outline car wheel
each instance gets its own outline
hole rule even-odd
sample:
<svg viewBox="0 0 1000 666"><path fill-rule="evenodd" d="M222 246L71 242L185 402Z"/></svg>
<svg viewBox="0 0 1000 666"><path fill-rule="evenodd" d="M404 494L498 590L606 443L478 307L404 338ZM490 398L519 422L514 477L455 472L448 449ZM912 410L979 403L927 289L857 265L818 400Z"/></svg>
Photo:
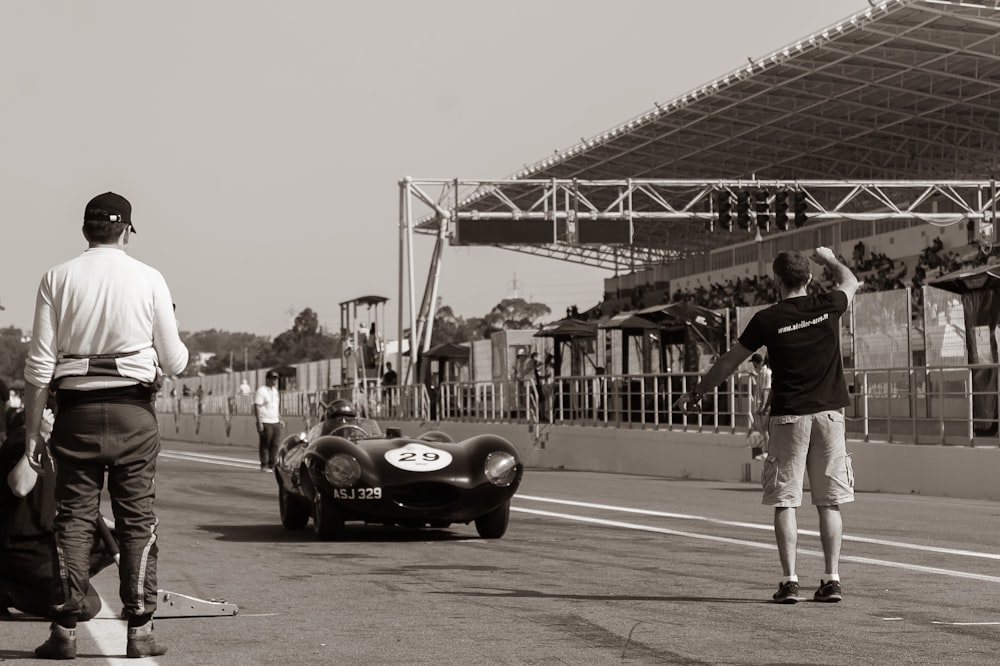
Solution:
<svg viewBox="0 0 1000 666"><path fill-rule="evenodd" d="M487 539L494 539L502 537L505 533L509 524L510 502L509 500L491 512L479 517L475 519L475 526L480 537Z"/></svg>
<svg viewBox="0 0 1000 666"><path fill-rule="evenodd" d="M283 486L279 486L279 507L281 522L284 527L289 530L297 530L305 528L310 517L308 506L300 500L292 496L288 492Z"/></svg>
<svg viewBox="0 0 1000 666"><path fill-rule="evenodd" d="M330 540L338 538L343 532L345 521L344 513L336 503L321 492L317 490L314 497L313 512L313 521L314 531L317 537L322 540Z"/></svg>

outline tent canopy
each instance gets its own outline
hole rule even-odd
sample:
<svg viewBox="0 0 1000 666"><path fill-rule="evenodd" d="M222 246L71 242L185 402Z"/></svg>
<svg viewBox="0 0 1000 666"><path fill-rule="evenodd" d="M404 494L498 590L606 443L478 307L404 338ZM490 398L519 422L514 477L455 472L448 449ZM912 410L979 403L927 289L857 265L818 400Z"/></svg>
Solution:
<svg viewBox="0 0 1000 666"><path fill-rule="evenodd" d="M605 329L638 329L642 330L655 329L671 331L679 331L690 325L703 331L724 332L725 320L723 316L707 308L687 302L679 302L654 306L635 311L621 313L601 322L598 326Z"/></svg>
<svg viewBox="0 0 1000 666"><path fill-rule="evenodd" d="M654 330L659 328L658 324L651 318L642 316L636 311L629 311L620 313L600 322L597 326L602 329L635 330Z"/></svg>
<svg viewBox="0 0 1000 666"><path fill-rule="evenodd" d="M650 319L658 324L661 329L676 330L691 325L712 330L723 330L726 321L723 316L708 308L684 301L654 306L640 310L634 313L638 316Z"/></svg>
<svg viewBox="0 0 1000 666"><path fill-rule="evenodd" d="M994 265L962 270L947 274L928 281L928 285L958 294L962 294L981 289L991 289L1000 287L1000 266Z"/></svg>
<svg viewBox="0 0 1000 666"><path fill-rule="evenodd" d="M421 354L426 358L436 359L459 360L468 361L470 357L470 351L469 347L449 342L434 346Z"/></svg>
<svg viewBox="0 0 1000 666"><path fill-rule="evenodd" d="M532 336L535 337L570 338L595 338L598 326L596 322L585 321L585 320L569 317L547 325Z"/></svg>

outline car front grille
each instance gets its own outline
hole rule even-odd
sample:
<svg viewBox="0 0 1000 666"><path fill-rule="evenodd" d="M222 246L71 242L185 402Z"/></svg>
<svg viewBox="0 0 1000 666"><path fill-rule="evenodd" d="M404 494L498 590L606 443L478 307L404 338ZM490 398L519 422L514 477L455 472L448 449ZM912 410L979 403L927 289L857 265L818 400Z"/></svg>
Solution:
<svg viewBox="0 0 1000 666"><path fill-rule="evenodd" d="M414 483L394 489L392 496L394 502L400 506L410 508L425 508L446 506L454 502L457 498L457 490L451 485L439 483Z"/></svg>

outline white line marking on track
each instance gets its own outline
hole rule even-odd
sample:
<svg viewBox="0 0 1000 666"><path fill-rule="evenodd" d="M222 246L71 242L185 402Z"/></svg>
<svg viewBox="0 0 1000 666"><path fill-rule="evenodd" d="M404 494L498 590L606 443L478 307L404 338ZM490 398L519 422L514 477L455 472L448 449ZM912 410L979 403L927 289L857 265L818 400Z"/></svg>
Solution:
<svg viewBox="0 0 1000 666"><path fill-rule="evenodd" d="M675 530L632 523L528 509L512 507L511 511L564 519L574 521L670 535L762 549L777 550L776 545L740 539ZM987 582L1000 583L1000 577L918 565L908 564L863 557L842 555L840 560L867 564L949 576L959 578L965 578ZM799 549L797 553L822 557L822 552L818 551Z"/></svg>
<svg viewBox="0 0 1000 666"><path fill-rule="evenodd" d="M224 461L237 462L251 464L260 464L256 462L258 461L247 458L242 458L230 457L213 454L200 453L194 452L170 451L165 452L176 456L185 456L196 459L203 459L207 461Z"/></svg>
<svg viewBox="0 0 1000 666"><path fill-rule="evenodd" d="M127 637L127 623L112 610L105 598L101 596L102 609L96 617L89 621L78 625L88 633L97 646L97 651L103 655L108 655L105 663L116 666L123 666L127 664L158 664L155 658L150 657L138 659L130 659L125 656L125 648Z"/></svg>
<svg viewBox="0 0 1000 666"><path fill-rule="evenodd" d="M716 519L702 516L658 511L558 499L527 495L516 495L515 499L520 499L596 509L643 515L698 521L727 526L773 531L773 525ZM944 554L989 559L1000 560L1000 554L929 546L864 537L844 535L842 540L847 541ZM798 534L819 537L819 531L799 529Z"/></svg>
<svg viewBox="0 0 1000 666"><path fill-rule="evenodd" d="M188 461L239 468L240 469L259 469L259 462L255 462L248 460L243 460L218 457L213 457L202 454L190 454L178 452L167 452L161 451L158 457L163 458Z"/></svg>
<svg viewBox="0 0 1000 666"><path fill-rule="evenodd" d="M1000 626L1000 622L954 622L932 621L931 624L941 625L958 626Z"/></svg>
<svg viewBox="0 0 1000 666"><path fill-rule="evenodd" d="M721 525L773 531L773 525L716 519L702 516L633 508L528 495L517 495L515 499L642 515L704 522ZM776 550L776 545L739 539L694 533L609 520L512 507L512 511L616 527L639 530L765 549ZM983 581L1000 583L1000 577L918 565L847 555L840 560ZM842 540L934 553L1000 560L1000 554L928 546L863 537L844 535ZM162 457L250 469L257 468L259 464L249 459L231 458L209 454L161 451ZM808 530L797 530L800 535L819 536L819 532ZM821 552L799 549L799 553L823 557Z"/></svg>

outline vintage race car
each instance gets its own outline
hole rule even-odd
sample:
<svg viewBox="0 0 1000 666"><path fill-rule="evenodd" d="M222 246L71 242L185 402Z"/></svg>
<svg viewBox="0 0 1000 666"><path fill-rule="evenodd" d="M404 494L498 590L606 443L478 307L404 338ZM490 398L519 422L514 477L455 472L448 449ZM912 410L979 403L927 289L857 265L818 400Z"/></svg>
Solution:
<svg viewBox="0 0 1000 666"><path fill-rule="evenodd" d="M306 432L286 437L280 446L275 467L281 523L288 530L304 529L311 518L315 534L322 540L336 539L343 533L346 521L361 521L374 524L443 528L455 523L473 523L482 538L502 538L508 527L511 500L523 476L523 465L513 444L500 436L482 435L457 442L441 431L426 432L416 438L403 437L397 430L384 434L374 420L358 418L351 403L339 399L326 408L324 420Z"/></svg>

